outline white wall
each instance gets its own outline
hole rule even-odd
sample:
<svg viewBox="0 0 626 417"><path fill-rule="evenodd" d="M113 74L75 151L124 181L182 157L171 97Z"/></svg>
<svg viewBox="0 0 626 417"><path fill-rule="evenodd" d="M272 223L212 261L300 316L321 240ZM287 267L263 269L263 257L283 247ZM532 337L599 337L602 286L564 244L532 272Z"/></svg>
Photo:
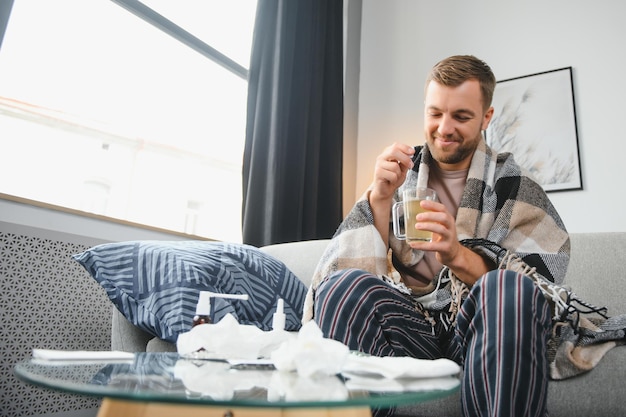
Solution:
<svg viewBox="0 0 626 417"><path fill-rule="evenodd" d="M431 2L411 0L363 0L361 46L357 166L357 179L353 197L358 197L371 181L375 157L387 145L397 141L413 144L423 143L423 82L430 67L440 59L453 54L472 54L486 61L500 80L565 67L572 66L584 190L549 193L570 232L626 231L626 217L620 212L626 204L621 181L626 171L626 139L621 121L625 118L622 103L626 94L626 84L623 76L626 65L626 49L623 45L626 35L626 26L622 21L626 13L626 3L621 0L604 0L597 2L582 0L562 0L517 2L496 0Z"/></svg>

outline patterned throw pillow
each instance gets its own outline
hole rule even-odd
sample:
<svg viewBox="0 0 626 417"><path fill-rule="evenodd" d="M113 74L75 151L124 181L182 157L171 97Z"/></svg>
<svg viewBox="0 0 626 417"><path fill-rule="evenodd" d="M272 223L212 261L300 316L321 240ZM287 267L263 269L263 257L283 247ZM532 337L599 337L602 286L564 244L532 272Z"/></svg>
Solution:
<svg viewBox="0 0 626 417"><path fill-rule="evenodd" d="M239 244L203 241L129 241L98 245L73 256L107 292L109 298L131 323L162 339L175 343L179 333L190 330L200 290L232 294L249 294L249 300L212 299L213 322L217 322L229 312L243 324L252 324L264 330L271 330L272 316L279 298L284 299L284 311L286 315L286 330L299 330L306 287L282 262L252 246Z"/></svg>

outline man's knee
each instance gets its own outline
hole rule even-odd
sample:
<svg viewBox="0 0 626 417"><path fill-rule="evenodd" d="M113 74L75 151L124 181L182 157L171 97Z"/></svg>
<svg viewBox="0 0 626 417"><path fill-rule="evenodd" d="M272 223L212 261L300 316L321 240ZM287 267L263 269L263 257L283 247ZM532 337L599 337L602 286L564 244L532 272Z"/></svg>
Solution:
<svg viewBox="0 0 626 417"><path fill-rule="evenodd" d="M325 278L316 291L318 297L323 297L338 291L345 295L346 294L355 291L355 289L364 285L368 285L369 280L373 284L380 283L380 279L374 275L362 270L356 269L337 270Z"/></svg>
<svg viewBox="0 0 626 417"><path fill-rule="evenodd" d="M508 319L517 320L521 315L526 317L533 316L538 317L542 322L551 319L547 313L548 303L539 288L531 277L511 270L495 270L487 273L476 282L470 291L470 295L462 307L462 315L470 322L475 314L497 317L501 320Z"/></svg>
<svg viewBox="0 0 626 417"><path fill-rule="evenodd" d="M501 299L501 297L508 293L523 293L527 294L538 293L538 288L533 279L526 275L510 270L492 270L481 277L473 286L472 291L483 292L489 294L497 294L501 296L495 299Z"/></svg>

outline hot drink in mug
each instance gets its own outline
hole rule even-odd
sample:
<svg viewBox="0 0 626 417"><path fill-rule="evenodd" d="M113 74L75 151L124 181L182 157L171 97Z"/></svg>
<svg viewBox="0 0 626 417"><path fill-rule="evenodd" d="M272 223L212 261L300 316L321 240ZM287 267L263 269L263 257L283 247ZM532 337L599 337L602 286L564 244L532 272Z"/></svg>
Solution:
<svg viewBox="0 0 626 417"><path fill-rule="evenodd" d="M402 192L403 201L395 203L392 208L393 226L394 235L399 239L409 242L414 241L432 241L432 232L415 229L416 217L419 213L427 211L422 208L420 204L421 200L428 200L437 201L436 192L429 188L416 188L414 189L407 189Z"/></svg>

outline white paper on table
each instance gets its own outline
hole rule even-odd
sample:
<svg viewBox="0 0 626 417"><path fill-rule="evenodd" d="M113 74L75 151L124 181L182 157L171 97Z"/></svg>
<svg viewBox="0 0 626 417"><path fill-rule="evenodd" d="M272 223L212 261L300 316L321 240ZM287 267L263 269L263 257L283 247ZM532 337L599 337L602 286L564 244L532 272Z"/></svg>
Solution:
<svg viewBox="0 0 626 417"><path fill-rule="evenodd" d="M34 359L50 361L127 361L131 361L135 358L133 353L118 351L96 351L74 350L64 350L42 349L33 349L32 355Z"/></svg>

